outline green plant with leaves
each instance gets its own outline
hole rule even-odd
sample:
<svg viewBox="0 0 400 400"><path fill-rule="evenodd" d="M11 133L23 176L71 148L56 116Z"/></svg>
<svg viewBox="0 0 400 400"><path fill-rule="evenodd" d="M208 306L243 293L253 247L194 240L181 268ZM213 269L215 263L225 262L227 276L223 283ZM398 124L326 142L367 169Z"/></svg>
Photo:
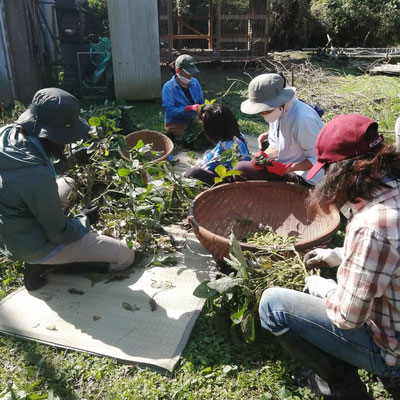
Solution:
<svg viewBox="0 0 400 400"><path fill-rule="evenodd" d="M88 143L80 144L84 146L94 146L90 165L78 167L72 174L78 185L76 193L75 206L71 211L77 213L81 204L86 205L101 202L101 217L98 226L103 233L118 238L125 238L129 246L151 251L166 244L163 237L168 236L161 225L181 221L186 217L188 209L192 200L199 192L201 185L196 181L177 176L168 162L154 162L149 155L160 155L141 140L129 150L127 159L120 157L119 150L126 151L126 141L119 128L117 120L109 118L105 115L90 117L89 122L95 129Z"/></svg>
<svg viewBox="0 0 400 400"><path fill-rule="evenodd" d="M10 111L6 110L3 105L0 108L0 126L13 123L18 119L19 115L23 113L26 109L26 107L20 102L16 100L15 99L13 109Z"/></svg>
<svg viewBox="0 0 400 400"><path fill-rule="evenodd" d="M220 164L215 168L214 172L218 175L218 176L214 178L214 183L216 184L226 180L226 178L240 175L241 173L241 171L231 170L227 169L224 165Z"/></svg>
<svg viewBox="0 0 400 400"><path fill-rule="evenodd" d="M232 169L228 169L222 164L226 163L230 163L232 166L232 168L238 163L240 154L239 150L239 146L235 143L234 143L231 149L224 150L224 152L219 156L218 161L221 163L215 168L214 172L218 175L214 179L215 184L219 183L223 181L228 181L227 177L232 177L241 175L242 171L237 171Z"/></svg>
<svg viewBox="0 0 400 400"><path fill-rule="evenodd" d="M205 298L223 308L230 310L230 317L232 324L232 334L237 336L237 328L247 343L254 342L256 333L256 328L259 324L258 307L262 293L267 287L278 286L285 287L297 290L302 290L304 286L304 277L310 274L306 269L299 254L294 247L294 242L269 231L271 238L271 246L255 253L243 252L238 241L231 235L231 245L229 257L224 259L231 272L227 274L221 273L218 279L200 284L194 291L194 295Z"/></svg>

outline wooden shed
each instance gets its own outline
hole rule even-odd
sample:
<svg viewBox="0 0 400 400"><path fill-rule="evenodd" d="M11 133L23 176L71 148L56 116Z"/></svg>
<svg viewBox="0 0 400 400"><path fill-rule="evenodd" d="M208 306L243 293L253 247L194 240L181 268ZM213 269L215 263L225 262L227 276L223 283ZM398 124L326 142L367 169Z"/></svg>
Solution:
<svg viewBox="0 0 400 400"><path fill-rule="evenodd" d="M107 0L110 27L115 93L117 99L130 100L152 100L160 97L161 89L161 80L160 63L158 17L157 0Z"/></svg>
<svg viewBox="0 0 400 400"><path fill-rule="evenodd" d="M160 27L161 61L172 61L182 52L194 55L197 61L230 60L247 60L268 55L268 37L270 0L244 0L240 3L240 7L236 7L228 0L203 0L194 2L187 0L159 0L159 21Z"/></svg>
<svg viewBox="0 0 400 400"><path fill-rule="evenodd" d="M16 0L12 1L0 1L0 102L7 106L12 104L15 99L29 105L35 92L43 86L44 68L44 63L42 51L40 28L36 16L37 9L38 5L30 0Z"/></svg>

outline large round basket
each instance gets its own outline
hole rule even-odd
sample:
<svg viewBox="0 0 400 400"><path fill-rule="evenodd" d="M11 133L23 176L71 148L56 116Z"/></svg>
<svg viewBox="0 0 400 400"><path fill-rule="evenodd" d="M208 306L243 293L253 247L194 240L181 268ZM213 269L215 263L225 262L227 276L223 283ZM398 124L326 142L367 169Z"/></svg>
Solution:
<svg viewBox="0 0 400 400"><path fill-rule="evenodd" d="M159 152L163 152L161 157L157 158L152 154L150 152L145 155L149 158L154 161L159 161L166 160L173 150L174 146L173 142L165 135L159 132L150 130L141 130L127 134L125 138L127 145L126 150L122 152L119 148L119 153L123 159L129 160L128 151L136 145L141 138L144 144L152 144L152 150Z"/></svg>
<svg viewBox="0 0 400 400"><path fill-rule="evenodd" d="M231 231L239 241L244 250L255 251L260 250L253 245L241 242L247 234L259 231L259 224L271 226L279 235L296 236L295 245L296 250L305 250L327 242L333 235L339 226L340 218L338 210L333 206L328 214L322 213L310 217L306 209L305 202L310 190L300 185L289 183L261 181L247 181L225 184L206 190L196 197L191 206L188 218L194 232L201 243L218 261L229 255L229 238Z"/></svg>

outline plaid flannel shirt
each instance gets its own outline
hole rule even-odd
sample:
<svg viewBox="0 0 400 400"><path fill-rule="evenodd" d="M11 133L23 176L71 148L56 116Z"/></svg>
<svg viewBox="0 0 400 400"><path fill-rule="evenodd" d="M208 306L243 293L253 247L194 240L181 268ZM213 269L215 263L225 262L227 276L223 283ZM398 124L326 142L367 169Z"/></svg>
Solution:
<svg viewBox="0 0 400 400"><path fill-rule="evenodd" d="M343 251L343 258L337 272L338 287L327 295L326 302L327 314L334 324L342 329L355 329L367 323L374 341L382 350L382 356L388 366L400 366L400 182L392 180L387 183L392 187L379 189L372 201L363 201L351 204L352 214L347 227Z"/></svg>

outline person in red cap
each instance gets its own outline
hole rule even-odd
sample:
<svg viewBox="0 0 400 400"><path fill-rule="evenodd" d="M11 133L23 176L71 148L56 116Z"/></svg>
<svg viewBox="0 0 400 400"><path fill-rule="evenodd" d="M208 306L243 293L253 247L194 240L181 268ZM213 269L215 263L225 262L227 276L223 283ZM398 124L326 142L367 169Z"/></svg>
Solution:
<svg viewBox="0 0 400 400"><path fill-rule="evenodd" d="M365 386L359 379L358 368L364 369L378 376L394 399L400 399L400 153L394 146L383 144L383 136L378 134L378 124L365 116L354 114L336 116L323 128L316 142L317 161L306 177L311 178L322 168L326 174L317 184L308 201L310 212L348 205L349 216L343 248L312 250L305 255L305 264L310 267L321 265L338 268L336 281L313 274L305 279L305 293L282 288L272 288L265 290L260 301L259 312L263 328L274 334L291 355L308 367L309 371L295 373L293 377L298 384L308 386L325 399L369 399Z"/></svg>

